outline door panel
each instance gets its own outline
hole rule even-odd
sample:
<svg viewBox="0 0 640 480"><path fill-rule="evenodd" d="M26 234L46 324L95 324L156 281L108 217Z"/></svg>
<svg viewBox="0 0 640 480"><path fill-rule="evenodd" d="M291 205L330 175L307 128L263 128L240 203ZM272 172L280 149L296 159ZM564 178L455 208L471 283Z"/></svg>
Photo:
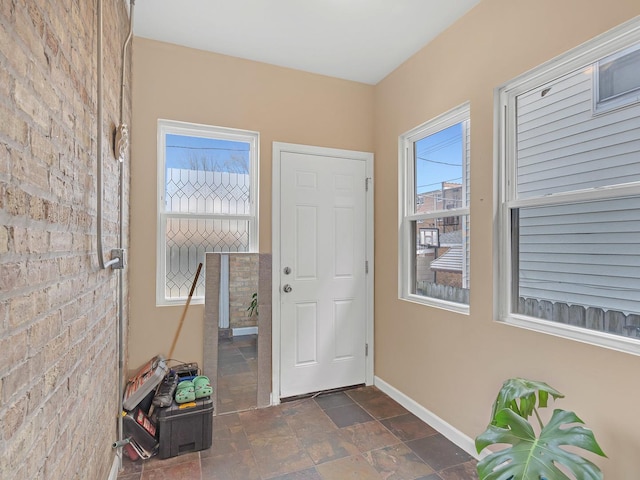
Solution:
<svg viewBox="0 0 640 480"><path fill-rule="evenodd" d="M281 320L280 397L286 397L351 385L365 382L366 302L365 254L366 250L366 198L365 189L366 163L359 160L290 152L281 152L280 181L281 188L280 209L280 260L280 290ZM284 274L284 267L292 268L290 274ZM284 289L285 284L292 288L288 293Z"/></svg>
<svg viewBox="0 0 640 480"><path fill-rule="evenodd" d="M296 354L295 367L317 363L317 306L315 303L300 303L295 306L295 330L296 336L295 340Z"/></svg>

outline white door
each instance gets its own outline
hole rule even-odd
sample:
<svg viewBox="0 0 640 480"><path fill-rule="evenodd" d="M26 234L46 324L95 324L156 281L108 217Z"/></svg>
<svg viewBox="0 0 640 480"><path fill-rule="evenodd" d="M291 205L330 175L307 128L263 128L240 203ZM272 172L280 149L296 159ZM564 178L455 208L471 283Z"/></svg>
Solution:
<svg viewBox="0 0 640 480"><path fill-rule="evenodd" d="M366 231L367 207L365 187L367 167L365 161L348 158L282 151L280 157L280 246L279 265L273 265L279 270L280 296L280 399L323 390L365 383L367 330Z"/></svg>

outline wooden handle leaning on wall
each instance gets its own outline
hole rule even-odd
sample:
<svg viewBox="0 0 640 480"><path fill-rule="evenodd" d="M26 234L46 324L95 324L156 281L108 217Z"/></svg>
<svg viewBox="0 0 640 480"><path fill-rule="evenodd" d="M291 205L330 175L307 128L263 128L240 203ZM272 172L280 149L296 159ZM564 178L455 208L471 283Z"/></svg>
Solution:
<svg viewBox="0 0 640 480"><path fill-rule="evenodd" d="M196 287L197 283L203 264L199 263L191 289L188 297L179 323L178 328L174 337L167 359L171 359L173 355L175 347L181 331L186 315L189 306Z"/></svg>

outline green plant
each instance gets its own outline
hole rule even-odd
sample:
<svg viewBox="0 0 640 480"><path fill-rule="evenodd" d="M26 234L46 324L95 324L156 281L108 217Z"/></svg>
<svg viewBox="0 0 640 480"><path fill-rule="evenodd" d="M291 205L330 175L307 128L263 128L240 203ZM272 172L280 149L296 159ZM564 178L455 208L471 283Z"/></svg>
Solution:
<svg viewBox="0 0 640 480"><path fill-rule="evenodd" d="M585 424L574 412L555 409L549 422L544 425L536 408L546 408L550 395L554 400L565 396L545 383L518 378L513 378L504 382L493 405L491 421L486 431L476 438L475 443L478 454L490 445L501 444L513 445L490 454L478 463L477 469L480 480L571 480L568 476L559 469L557 465L562 465L578 480L601 480L603 476L599 468L587 459L559 447L564 446L578 447L604 457L606 456L596 441L592 431L576 424ZM533 414L537 417L539 428L539 437L527 419Z"/></svg>
<svg viewBox="0 0 640 480"><path fill-rule="evenodd" d="M248 313L247 316L250 317L254 315L258 315L258 296L257 292L253 292L251 299L252 298L249 306L247 309Z"/></svg>

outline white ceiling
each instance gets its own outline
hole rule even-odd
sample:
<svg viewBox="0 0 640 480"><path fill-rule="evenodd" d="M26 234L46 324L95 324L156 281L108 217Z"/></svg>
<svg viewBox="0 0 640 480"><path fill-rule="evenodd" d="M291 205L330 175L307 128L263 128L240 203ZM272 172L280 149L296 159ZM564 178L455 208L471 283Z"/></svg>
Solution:
<svg viewBox="0 0 640 480"><path fill-rule="evenodd" d="M134 34L138 36L291 68L371 84L376 84L481 0L136 0L134 15Z"/></svg>

